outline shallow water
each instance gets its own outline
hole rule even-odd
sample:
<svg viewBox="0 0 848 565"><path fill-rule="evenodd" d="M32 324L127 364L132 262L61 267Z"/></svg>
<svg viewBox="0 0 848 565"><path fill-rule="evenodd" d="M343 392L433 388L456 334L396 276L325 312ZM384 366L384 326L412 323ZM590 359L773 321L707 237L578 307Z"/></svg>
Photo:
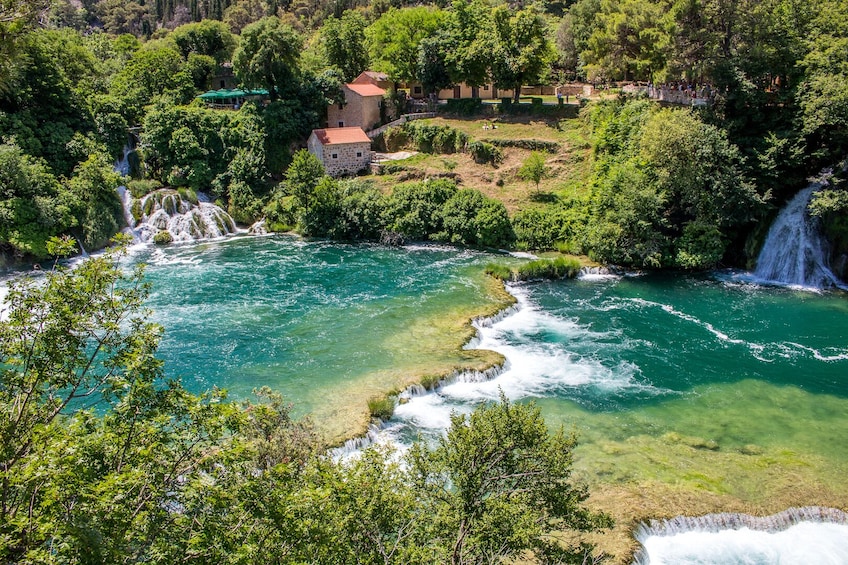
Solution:
<svg viewBox="0 0 848 565"><path fill-rule="evenodd" d="M197 392L215 386L227 389L234 397L245 398L255 387L268 386L283 393L299 414L312 413L334 433L354 426L352 413L365 414L367 398L408 383L413 375L437 371L470 362L460 348L467 337L466 319L499 307L488 291L489 282L481 272L486 255L439 247L393 248L368 245L344 246L277 237L237 238L191 245L137 248L131 261L147 263L147 278L154 287L148 304L166 331L158 353L166 362L167 376L182 378L188 388Z"/></svg>

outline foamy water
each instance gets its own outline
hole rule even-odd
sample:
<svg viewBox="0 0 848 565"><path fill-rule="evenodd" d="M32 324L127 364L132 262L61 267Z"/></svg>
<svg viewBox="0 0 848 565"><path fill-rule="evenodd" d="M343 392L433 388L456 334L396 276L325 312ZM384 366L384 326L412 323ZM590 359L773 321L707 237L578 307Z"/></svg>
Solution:
<svg viewBox="0 0 848 565"><path fill-rule="evenodd" d="M848 562L848 525L816 522L801 522L782 531L772 532L754 530L747 528L724 530L716 532L700 531L690 531L668 536L651 536L642 541L646 557L637 562L641 565L773 565L781 564L844 565Z"/></svg>

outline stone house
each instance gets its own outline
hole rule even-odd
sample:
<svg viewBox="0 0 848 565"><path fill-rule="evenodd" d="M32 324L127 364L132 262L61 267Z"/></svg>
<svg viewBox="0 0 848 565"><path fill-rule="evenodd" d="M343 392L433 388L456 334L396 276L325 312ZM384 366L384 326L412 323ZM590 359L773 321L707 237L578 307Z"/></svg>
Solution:
<svg viewBox="0 0 848 565"><path fill-rule="evenodd" d="M365 70L352 81L353 84L372 84L386 90L393 88L394 84L389 78L387 74L382 72Z"/></svg>
<svg viewBox="0 0 848 565"><path fill-rule="evenodd" d="M355 174L369 166L371 161L371 141L361 127L339 127L313 130L308 140L307 145L309 152L316 156L323 165L326 173L330 176L336 177Z"/></svg>
<svg viewBox="0 0 848 565"><path fill-rule="evenodd" d="M386 91L372 83L350 83L342 86L346 102L340 104L336 104L328 106L328 128L341 128L358 127L368 131L381 124L381 109Z"/></svg>

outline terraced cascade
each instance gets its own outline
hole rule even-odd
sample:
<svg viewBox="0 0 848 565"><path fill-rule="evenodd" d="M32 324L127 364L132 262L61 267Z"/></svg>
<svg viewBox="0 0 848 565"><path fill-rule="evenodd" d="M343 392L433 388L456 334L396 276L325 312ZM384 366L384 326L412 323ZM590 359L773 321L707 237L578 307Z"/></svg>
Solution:
<svg viewBox="0 0 848 565"><path fill-rule="evenodd" d="M198 193L196 201L189 200L177 191L169 189L159 189L148 194L139 199L134 199L125 188L121 187L119 191L124 207L126 220L134 240L141 243L153 241L160 243L186 242L223 237L237 232L235 221L224 210L209 201L205 195Z"/></svg>

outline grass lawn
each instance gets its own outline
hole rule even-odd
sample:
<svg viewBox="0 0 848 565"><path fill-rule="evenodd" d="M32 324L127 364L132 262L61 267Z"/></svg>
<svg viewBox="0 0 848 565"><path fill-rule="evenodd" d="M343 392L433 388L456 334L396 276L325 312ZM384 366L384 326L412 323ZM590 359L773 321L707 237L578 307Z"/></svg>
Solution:
<svg viewBox="0 0 848 565"><path fill-rule="evenodd" d="M538 191L534 183L520 179L516 174L531 152L527 149L502 147L504 160L496 166L475 163L469 154L418 154L408 159L394 162L403 166L405 170L396 173L371 177L385 190L389 190L397 183L436 176L455 175L460 186L477 189L487 196L503 201L510 213L536 206L547 205L585 193L591 164L591 152L582 119L559 119L528 116L508 116L488 117L481 116L470 118L433 118L425 121L433 124L450 126L465 133L474 140L484 141L499 140L539 140L558 143L557 153L544 153L550 176L540 182Z"/></svg>

